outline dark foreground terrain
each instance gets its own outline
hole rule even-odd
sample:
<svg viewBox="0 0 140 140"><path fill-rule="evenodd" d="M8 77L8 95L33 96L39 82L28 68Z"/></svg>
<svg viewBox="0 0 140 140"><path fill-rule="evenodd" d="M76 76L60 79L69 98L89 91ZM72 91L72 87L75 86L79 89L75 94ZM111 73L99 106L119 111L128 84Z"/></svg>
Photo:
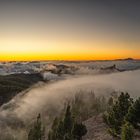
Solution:
<svg viewBox="0 0 140 140"><path fill-rule="evenodd" d="M2 104L7 102L18 93L28 88L32 85L38 82L39 81L43 81L43 80L42 76L38 73L34 74L15 74L3 76L0 76L0 105L2 105Z"/></svg>

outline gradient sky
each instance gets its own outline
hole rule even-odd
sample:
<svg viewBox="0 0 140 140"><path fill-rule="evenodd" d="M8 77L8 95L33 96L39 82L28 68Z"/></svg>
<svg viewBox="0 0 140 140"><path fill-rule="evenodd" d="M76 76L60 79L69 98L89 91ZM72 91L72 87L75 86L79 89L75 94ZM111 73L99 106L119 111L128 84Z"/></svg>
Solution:
<svg viewBox="0 0 140 140"><path fill-rule="evenodd" d="M72 0L7 0L0 0L0 60L59 60L97 60L124 58L131 57L135 58L140 59L140 0Z"/></svg>

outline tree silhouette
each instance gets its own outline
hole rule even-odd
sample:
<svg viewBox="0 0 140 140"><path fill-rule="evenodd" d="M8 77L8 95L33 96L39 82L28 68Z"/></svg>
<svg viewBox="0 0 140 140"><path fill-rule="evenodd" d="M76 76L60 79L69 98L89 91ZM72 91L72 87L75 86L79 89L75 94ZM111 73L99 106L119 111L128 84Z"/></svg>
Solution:
<svg viewBox="0 0 140 140"><path fill-rule="evenodd" d="M73 135L76 140L82 140L82 136L84 136L87 132L86 126L81 123L77 124L79 123L75 123L73 128L72 133Z"/></svg>
<svg viewBox="0 0 140 140"><path fill-rule="evenodd" d="M42 124L41 119L41 115L39 114L35 123L34 122L33 128L30 129L28 136L28 140L44 140L45 138L45 134L44 136L45 129Z"/></svg>
<svg viewBox="0 0 140 140"><path fill-rule="evenodd" d="M48 136L48 140L80 140L82 139L82 135L83 137L87 132L86 126L81 123L77 123L75 119L74 121L73 115L72 117L71 108L69 104L66 109L66 111L64 115L64 118L62 118L56 121L56 118L53 123L52 128L49 133Z"/></svg>

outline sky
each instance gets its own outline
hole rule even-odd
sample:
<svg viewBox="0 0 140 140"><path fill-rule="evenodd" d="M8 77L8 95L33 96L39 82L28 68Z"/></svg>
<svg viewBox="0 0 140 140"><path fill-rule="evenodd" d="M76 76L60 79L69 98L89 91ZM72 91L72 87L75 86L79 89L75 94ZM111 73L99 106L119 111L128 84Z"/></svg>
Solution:
<svg viewBox="0 0 140 140"><path fill-rule="evenodd" d="M79 0L0 0L0 61L6 61L47 60L106 60L132 57L133 58L140 59L140 1L138 0Z"/></svg>

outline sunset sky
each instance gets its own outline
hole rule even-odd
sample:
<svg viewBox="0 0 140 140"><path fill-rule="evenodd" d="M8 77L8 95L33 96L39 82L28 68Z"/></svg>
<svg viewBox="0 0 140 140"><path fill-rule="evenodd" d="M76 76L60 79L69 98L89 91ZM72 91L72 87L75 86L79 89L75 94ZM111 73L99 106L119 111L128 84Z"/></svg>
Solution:
<svg viewBox="0 0 140 140"><path fill-rule="evenodd" d="M79 0L20 0L15 0L7 1L1 0L0 3L0 61L27 60L97 60L114 59L132 57L140 60L140 1L138 0Z"/></svg>

